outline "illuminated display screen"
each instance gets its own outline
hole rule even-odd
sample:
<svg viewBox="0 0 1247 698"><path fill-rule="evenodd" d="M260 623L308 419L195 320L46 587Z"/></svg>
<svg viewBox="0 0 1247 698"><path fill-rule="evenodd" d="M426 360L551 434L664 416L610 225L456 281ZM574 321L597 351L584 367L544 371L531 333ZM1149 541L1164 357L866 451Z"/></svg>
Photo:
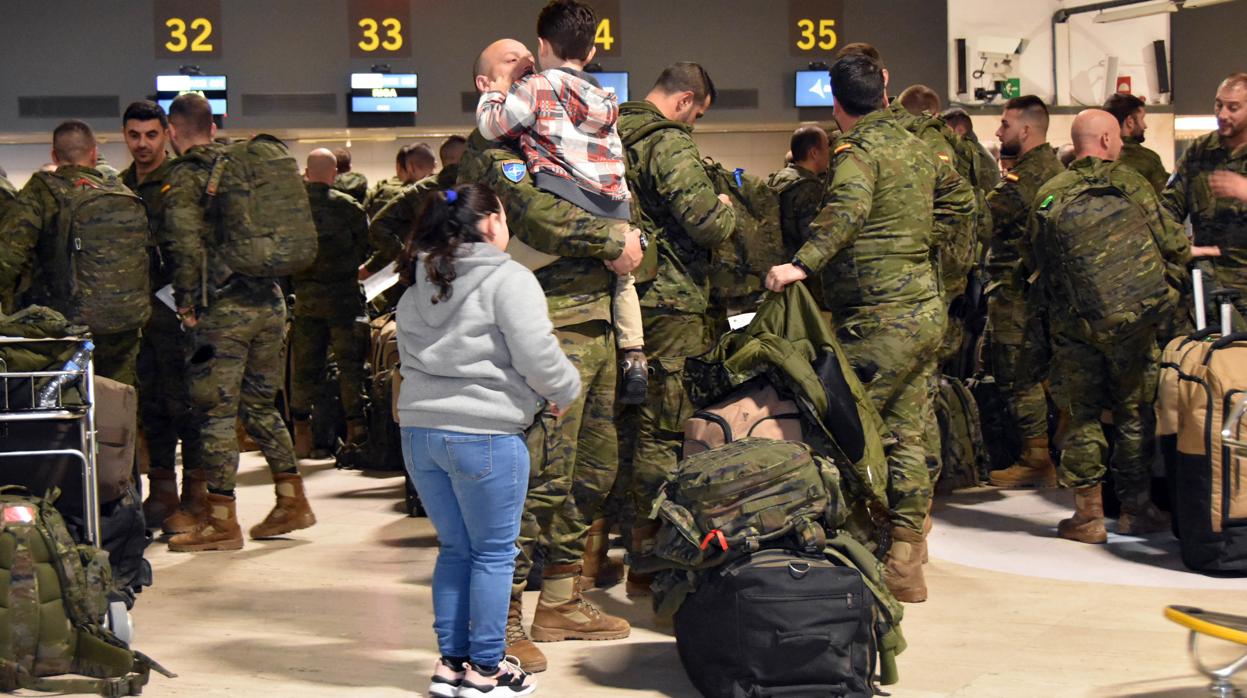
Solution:
<svg viewBox="0 0 1247 698"><path fill-rule="evenodd" d="M224 116L227 112L227 76L195 76L179 75L160 75L156 76L157 102L167 112L173 100L179 95L192 92L200 94L209 100L213 115Z"/></svg>
<svg viewBox="0 0 1247 698"><path fill-rule="evenodd" d="M350 110L355 113L416 113L418 105L418 76L413 74L354 73L351 76Z"/></svg>
<svg viewBox="0 0 1247 698"><path fill-rule="evenodd" d="M834 104L829 72L820 70L796 71L795 92L795 107L830 107Z"/></svg>

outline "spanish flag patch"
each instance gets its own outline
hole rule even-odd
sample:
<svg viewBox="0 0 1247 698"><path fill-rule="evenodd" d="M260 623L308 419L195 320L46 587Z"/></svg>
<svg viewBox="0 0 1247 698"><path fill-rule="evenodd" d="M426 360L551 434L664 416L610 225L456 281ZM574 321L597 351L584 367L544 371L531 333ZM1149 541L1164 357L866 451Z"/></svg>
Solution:
<svg viewBox="0 0 1247 698"><path fill-rule="evenodd" d="M937 156L946 163L950 163L951 161L950 157L945 154L941 153Z"/></svg>
<svg viewBox="0 0 1247 698"><path fill-rule="evenodd" d="M849 151L853 147L851 143L844 143L837 146L836 147L833 152L836 155Z"/></svg>
<svg viewBox="0 0 1247 698"><path fill-rule="evenodd" d="M1020 181L1019 176L1014 173L1010 172L1005 175L1004 177L1007 181L1016 183Z"/></svg>
<svg viewBox="0 0 1247 698"><path fill-rule="evenodd" d="M165 184L161 189L162 194L166 193L170 190L172 185L170 184Z"/></svg>

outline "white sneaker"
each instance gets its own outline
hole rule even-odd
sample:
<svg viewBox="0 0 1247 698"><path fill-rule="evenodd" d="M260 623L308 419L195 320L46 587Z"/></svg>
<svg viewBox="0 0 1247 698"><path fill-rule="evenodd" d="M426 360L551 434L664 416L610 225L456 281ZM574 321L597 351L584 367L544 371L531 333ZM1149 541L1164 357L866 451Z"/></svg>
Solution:
<svg viewBox="0 0 1247 698"><path fill-rule="evenodd" d="M474 664L469 664L457 694L459 698L490 698L528 696L536 690L536 683L532 676L521 669L518 660L508 655L499 665L495 673L491 675L482 674Z"/></svg>
<svg viewBox="0 0 1247 698"><path fill-rule="evenodd" d="M427 695L436 698L457 698L460 694L460 687L466 673L466 662L463 668L457 669L443 658L439 658L436 662Z"/></svg>

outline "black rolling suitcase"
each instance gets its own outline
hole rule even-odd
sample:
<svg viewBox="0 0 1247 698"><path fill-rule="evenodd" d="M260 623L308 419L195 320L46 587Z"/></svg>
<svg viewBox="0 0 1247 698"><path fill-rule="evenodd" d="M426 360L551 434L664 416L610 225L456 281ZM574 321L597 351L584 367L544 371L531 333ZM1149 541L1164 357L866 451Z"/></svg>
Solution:
<svg viewBox="0 0 1247 698"><path fill-rule="evenodd" d="M675 615L674 626L680 658L692 682L706 698L852 697L867 698L874 694L872 679L877 665L874 629L875 598L857 569L833 563L825 557L809 557L773 548L740 559L726 566L703 574L696 590L687 597Z"/></svg>

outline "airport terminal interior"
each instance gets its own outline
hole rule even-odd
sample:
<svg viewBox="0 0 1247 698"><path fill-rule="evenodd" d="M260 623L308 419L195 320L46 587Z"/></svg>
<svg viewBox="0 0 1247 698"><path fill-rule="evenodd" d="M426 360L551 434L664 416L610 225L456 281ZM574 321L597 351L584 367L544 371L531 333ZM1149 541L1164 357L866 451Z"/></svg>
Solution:
<svg viewBox="0 0 1247 698"><path fill-rule="evenodd" d="M17 695L574 697L1225 698L1247 695L1247 59L1247 0L0 0L0 689Z"/></svg>

